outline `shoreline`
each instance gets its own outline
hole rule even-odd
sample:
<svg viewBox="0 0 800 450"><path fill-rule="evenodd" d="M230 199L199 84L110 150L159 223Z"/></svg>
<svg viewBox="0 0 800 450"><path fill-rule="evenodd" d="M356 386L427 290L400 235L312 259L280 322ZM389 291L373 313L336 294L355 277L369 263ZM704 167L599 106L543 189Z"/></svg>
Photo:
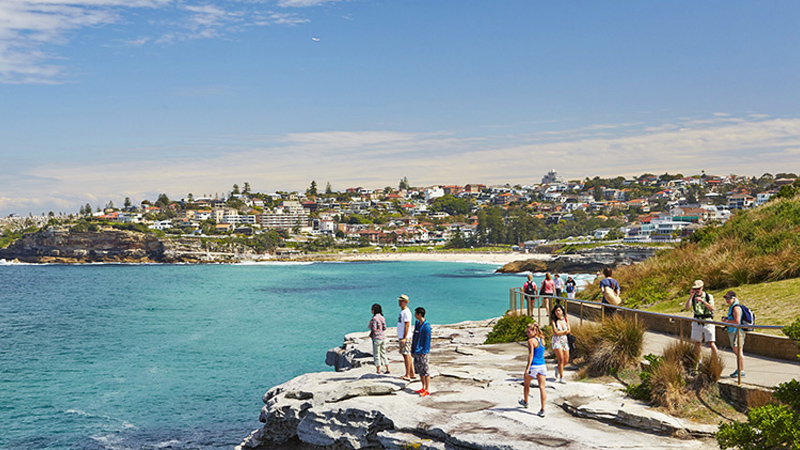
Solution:
<svg viewBox="0 0 800 450"><path fill-rule="evenodd" d="M511 262L530 259L535 259L545 261L552 257L548 254L523 254L512 252L403 252L401 253L341 253L302 255L280 258L270 255L241 255L245 257L214 261L157 262L150 260L133 260L123 261L110 259L106 261L88 261L75 259L71 261L67 258L52 258L48 261L33 262L27 261L0 259L0 266L31 265L102 265L106 264L121 265L176 265L201 265L218 264L241 265L268 263L302 263L325 262L398 262L402 261L417 262L452 262L494 264L501 265Z"/></svg>

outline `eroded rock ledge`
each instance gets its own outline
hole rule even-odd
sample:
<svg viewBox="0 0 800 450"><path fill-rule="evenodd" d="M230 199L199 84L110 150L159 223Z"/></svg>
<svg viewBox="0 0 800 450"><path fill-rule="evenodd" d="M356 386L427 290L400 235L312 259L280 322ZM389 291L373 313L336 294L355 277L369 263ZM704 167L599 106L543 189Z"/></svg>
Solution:
<svg viewBox="0 0 800 450"><path fill-rule="evenodd" d="M367 448L398 449L478 449L482 450L620 448L696 449L716 446L708 438L717 427L690 423L657 412L622 395L622 386L569 381L565 385L548 381L547 418L538 418L538 389L532 386L530 410L516 404L522 393L522 374L526 359L526 350L523 344L481 345L495 320L433 326L431 395L422 399L413 393L421 384L401 380L402 366L395 342L389 347L391 375L377 374L371 362L371 342L366 333L348 334L343 345L330 351L327 360L338 371L305 374L269 390L264 396L260 420L264 425L245 439L236 449L260 448L359 449ZM548 360L548 366L552 378L552 362Z"/></svg>

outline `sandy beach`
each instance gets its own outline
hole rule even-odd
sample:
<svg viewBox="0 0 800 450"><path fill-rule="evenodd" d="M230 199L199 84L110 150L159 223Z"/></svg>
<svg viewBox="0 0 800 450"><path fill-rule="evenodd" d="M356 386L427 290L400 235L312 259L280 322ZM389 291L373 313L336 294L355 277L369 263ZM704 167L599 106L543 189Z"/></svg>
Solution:
<svg viewBox="0 0 800 450"><path fill-rule="evenodd" d="M430 252L375 252L341 253L335 256L342 261L426 261L449 262L472 262L496 264L500 265L515 261L531 259L536 259L547 260L551 256L547 254L526 254L515 252L440 252L432 251Z"/></svg>

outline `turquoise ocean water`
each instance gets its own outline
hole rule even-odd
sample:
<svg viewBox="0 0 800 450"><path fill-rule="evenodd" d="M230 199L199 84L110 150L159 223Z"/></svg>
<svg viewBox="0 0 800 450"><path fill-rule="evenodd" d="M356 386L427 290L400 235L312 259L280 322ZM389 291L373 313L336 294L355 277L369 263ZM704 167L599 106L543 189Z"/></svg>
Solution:
<svg viewBox="0 0 800 450"><path fill-rule="evenodd" d="M508 288L522 285L524 275L494 275L495 265L464 263L385 262L381 263L342 263L223 265L0 265L0 449L230 449L257 426L262 395L267 389L304 372L332 370L323 363L327 349L340 345L344 334L366 329L372 303L381 303L389 323L396 321L398 294L410 295L411 307L424 306L433 325L500 316L508 307Z"/></svg>

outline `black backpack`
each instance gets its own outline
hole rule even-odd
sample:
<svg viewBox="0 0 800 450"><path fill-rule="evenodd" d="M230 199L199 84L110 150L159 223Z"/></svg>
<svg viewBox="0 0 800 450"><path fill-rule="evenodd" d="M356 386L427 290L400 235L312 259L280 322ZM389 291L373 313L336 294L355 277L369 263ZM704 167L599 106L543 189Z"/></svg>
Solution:
<svg viewBox="0 0 800 450"><path fill-rule="evenodd" d="M537 294L536 290L535 285L532 281L527 281L524 286L524 293L528 295L535 295Z"/></svg>

